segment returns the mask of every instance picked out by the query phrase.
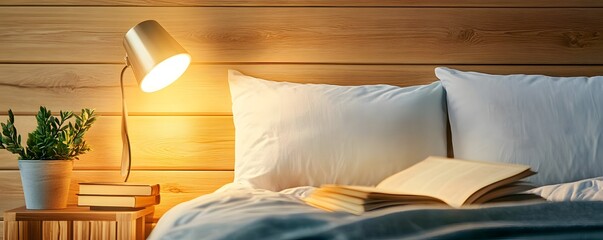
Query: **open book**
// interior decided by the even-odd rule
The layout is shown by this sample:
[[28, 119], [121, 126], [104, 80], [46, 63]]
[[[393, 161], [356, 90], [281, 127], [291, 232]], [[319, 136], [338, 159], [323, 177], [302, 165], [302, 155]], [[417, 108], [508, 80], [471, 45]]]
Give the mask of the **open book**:
[[424, 160], [385, 179], [375, 187], [338, 185], [323, 185], [304, 200], [307, 204], [329, 211], [345, 211], [356, 214], [361, 214], [366, 211], [391, 206], [413, 204], [447, 204], [456, 208], [464, 205], [500, 201], [535, 199], [540, 199], [536, 196], [528, 194], [518, 194], [533, 187], [527, 183], [519, 180], [535, 174], [529, 167], [524, 165], [452, 159], [437, 157], [429, 157]]

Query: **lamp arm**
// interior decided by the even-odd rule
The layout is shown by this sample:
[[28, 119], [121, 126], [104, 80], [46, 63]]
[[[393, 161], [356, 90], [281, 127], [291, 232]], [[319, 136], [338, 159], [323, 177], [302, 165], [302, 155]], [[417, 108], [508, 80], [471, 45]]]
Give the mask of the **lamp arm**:
[[128, 62], [126, 62], [126, 66], [124, 66], [121, 72], [120, 77], [121, 94], [122, 112], [122, 116], [121, 127], [123, 148], [122, 149], [121, 171], [121, 175], [125, 177], [124, 182], [127, 182], [130, 174], [131, 168], [131, 159], [130, 142], [127, 127], [127, 118], [128, 114], [125, 101], [124, 86], [124, 75], [125, 71], [129, 66]]

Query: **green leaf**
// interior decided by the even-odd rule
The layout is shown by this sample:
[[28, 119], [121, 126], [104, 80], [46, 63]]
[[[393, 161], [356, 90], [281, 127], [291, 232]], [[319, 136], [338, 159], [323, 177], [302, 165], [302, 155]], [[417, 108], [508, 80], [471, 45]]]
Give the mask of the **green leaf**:
[[14, 115], [11, 109], [8, 110], [9, 122], [14, 123]]
[[[19, 155], [19, 159], [73, 159], [91, 150], [84, 140], [85, 134], [96, 120], [95, 110], [83, 109], [81, 115], [76, 115], [69, 111], [59, 111], [59, 117], [52, 116], [51, 111], [41, 106], [35, 117], [38, 124], [35, 130], [28, 134], [27, 146], [26, 148], [21, 145], [21, 137], [18, 133], [14, 123], [14, 113], [9, 108], [9, 120], [5, 123], [0, 123], [2, 129], [0, 132], [0, 149], [5, 149], [12, 153]], [[75, 124], [68, 120], [75, 117]]]

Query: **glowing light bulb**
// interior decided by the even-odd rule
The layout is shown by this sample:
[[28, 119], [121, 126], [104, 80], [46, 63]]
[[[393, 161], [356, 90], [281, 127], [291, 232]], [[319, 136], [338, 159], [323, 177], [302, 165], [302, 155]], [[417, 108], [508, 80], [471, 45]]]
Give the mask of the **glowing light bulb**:
[[147, 92], [154, 92], [164, 88], [172, 83], [180, 77], [185, 71], [189, 65], [191, 60], [191, 55], [184, 53], [173, 56], [165, 60], [158, 64], [145, 76], [140, 85], [142, 91]]

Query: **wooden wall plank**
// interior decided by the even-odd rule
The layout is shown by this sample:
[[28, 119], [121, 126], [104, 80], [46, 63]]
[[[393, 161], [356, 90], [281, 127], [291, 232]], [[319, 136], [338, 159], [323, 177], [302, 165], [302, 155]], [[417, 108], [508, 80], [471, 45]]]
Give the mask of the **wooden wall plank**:
[[[430, 83], [436, 80], [433, 69], [439, 65], [331, 65], [309, 64], [248, 64], [216, 65], [194, 64], [182, 78], [166, 89], [153, 93], [144, 93], [139, 90], [130, 70], [126, 73], [127, 81], [126, 99], [130, 115], [231, 115], [231, 103], [227, 79], [227, 69], [236, 69], [249, 75], [274, 80], [307, 83], [325, 83], [341, 85], [386, 84], [405, 86]], [[9, 108], [20, 114], [34, 114], [40, 105], [44, 105], [51, 109], [76, 110], [86, 107], [94, 108], [99, 112], [106, 115], [121, 115], [119, 76], [120, 65], [104, 64], [0, 64], [0, 92], [9, 94], [0, 94], [0, 115], [5, 115]], [[603, 65], [593, 66], [554, 66], [476, 65], [451, 65], [452, 68], [503, 74], [517, 73], [544, 74], [559, 76], [594, 75], [603, 75]]]
[[[204, 194], [210, 193], [227, 183], [232, 182], [233, 172], [229, 171], [133, 171], [130, 177], [130, 182], [157, 183], [161, 184], [161, 203], [156, 207], [155, 220], [161, 216], [170, 208], [179, 203], [195, 198]], [[0, 211], [3, 211], [25, 205], [24, 201], [20, 178], [19, 171], [15, 170], [2, 170], [0, 173], [0, 192], [2, 192], [2, 198], [0, 198]], [[74, 171], [69, 196], [69, 204], [77, 204], [76, 194], [78, 190], [77, 182], [110, 181], [122, 181], [118, 171]]]
[[[111, 115], [121, 115], [121, 94], [119, 78], [120, 70], [123, 66], [118, 64], [0, 64], [0, 91], [13, 93], [9, 95], [0, 95], [0, 114], [6, 114], [5, 111], [10, 108], [19, 113], [35, 113], [41, 104], [51, 109], [68, 109], [76, 111], [85, 107], [94, 108], [101, 113]], [[215, 66], [193, 65], [180, 80], [165, 89], [152, 93], [144, 93], [139, 88], [131, 70], [127, 70], [125, 76], [126, 101], [130, 115], [153, 115], [153, 113], [172, 113], [176, 112], [180, 114], [193, 113], [197, 115], [202, 114], [225, 114], [229, 112], [223, 109], [230, 109], [230, 94], [222, 90], [228, 88], [226, 74], [227, 69], [234, 66]]]
[[[129, 117], [129, 133], [131, 138], [132, 154], [132, 169], [171, 169], [204, 170], [232, 170], [234, 165], [234, 127], [230, 116], [214, 116], [210, 117], [196, 116], [158, 116], [154, 117]], [[101, 116], [92, 128], [86, 138], [93, 150], [75, 162], [75, 169], [119, 169], [121, 156], [121, 138], [120, 125], [121, 117], [111, 116]], [[31, 116], [17, 116], [15, 120], [18, 129], [26, 142], [27, 134], [35, 128], [35, 118]], [[0, 150], [0, 169], [17, 169], [17, 157], [4, 150]], [[1, 116], [0, 121], [5, 122], [7, 117]]]
[[362, 6], [421, 7], [599, 7], [603, 6], [603, 2], [596, 0], [533, 0], [529, 1], [523, 0], [457, 0], [453, 1], [447, 0], [297, 0], [293, 1], [289, 0], [206, 0], [202, 1], [196, 0], [156, 0], [152, 1], [146, 0], [95, 0], [93, 1], [83, 0], [3, 0], [0, 5], [37, 6], [134, 6], [340, 6]]
[[170, 7], [137, 8], [123, 7], [38, 7], [1, 7], [0, 15], [0, 62], [34, 62], [121, 63], [124, 56], [122, 37], [127, 30], [142, 20], [157, 19], [192, 55], [195, 62], [291, 62], [314, 63], [400, 63], [423, 64], [603, 64], [603, 25], [594, 23], [603, 22], [603, 9], [597, 8], [362, 8], [214, 7], [210, 8]]

